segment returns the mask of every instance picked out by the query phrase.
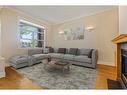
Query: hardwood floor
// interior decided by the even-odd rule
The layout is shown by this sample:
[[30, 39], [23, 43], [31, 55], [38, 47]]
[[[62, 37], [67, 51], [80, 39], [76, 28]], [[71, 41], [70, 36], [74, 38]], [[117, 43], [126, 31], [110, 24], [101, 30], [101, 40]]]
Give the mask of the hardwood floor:
[[0, 89], [41, 89], [39, 86], [33, 83], [29, 80], [26, 78], [25, 78], [21, 75], [14, 69], [11, 67], [6, 67], [5, 72], [6, 70], [6, 77], [2, 78], [0, 78]]
[[100, 65], [98, 65], [97, 68], [97, 74], [96, 85], [96, 89], [108, 89], [107, 83], [107, 79], [117, 80], [116, 79], [116, 68], [112, 66]]
[[[2, 78], [0, 78], [0, 89], [45, 89], [46, 87], [41, 88], [40, 86], [39, 88], [39, 86], [26, 78], [25, 78], [14, 69], [15, 68], [10, 67], [6, 67], [5, 72], [6, 70], [6, 77]], [[107, 89], [107, 80], [108, 78], [111, 79], [115, 80], [116, 78], [116, 69], [114, 67], [102, 65], [98, 65], [97, 68], [97, 74], [96, 85], [96, 89]]]

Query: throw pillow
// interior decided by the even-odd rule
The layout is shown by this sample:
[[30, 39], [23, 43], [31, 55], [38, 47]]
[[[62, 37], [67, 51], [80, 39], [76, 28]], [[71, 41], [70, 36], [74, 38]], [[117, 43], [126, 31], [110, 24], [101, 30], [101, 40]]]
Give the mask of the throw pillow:
[[92, 53], [93, 49], [91, 49], [90, 54], [89, 52], [88, 58], [92, 58]]
[[54, 51], [55, 50], [51, 47], [49, 47], [49, 53], [53, 53]]
[[84, 48], [80, 49], [80, 55], [84, 55], [89, 57], [90, 55], [91, 49], [87, 49]]
[[76, 55], [77, 55], [78, 48], [70, 48], [69, 50], [69, 54]]
[[59, 53], [65, 54], [66, 52], [66, 48], [59, 48], [58, 50], [58, 54]]

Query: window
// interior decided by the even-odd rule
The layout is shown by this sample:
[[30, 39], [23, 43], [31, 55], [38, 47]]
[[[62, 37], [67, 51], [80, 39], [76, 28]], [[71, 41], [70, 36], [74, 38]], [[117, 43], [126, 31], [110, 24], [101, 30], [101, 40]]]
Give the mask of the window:
[[23, 21], [21, 20], [19, 25], [20, 29], [20, 47], [23, 48], [33, 48], [40, 47], [38, 48], [43, 47], [44, 47], [44, 35], [45, 37], [44, 32], [45, 31], [44, 28], [40, 27], [37, 26], [37, 25], [29, 23], [30, 22]]

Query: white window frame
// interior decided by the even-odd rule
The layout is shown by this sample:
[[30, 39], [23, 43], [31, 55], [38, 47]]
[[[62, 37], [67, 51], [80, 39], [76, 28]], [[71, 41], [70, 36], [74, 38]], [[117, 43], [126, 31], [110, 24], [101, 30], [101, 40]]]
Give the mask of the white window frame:
[[[33, 48], [45, 48], [45, 44], [46, 44], [45, 37], [46, 35], [45, 35], [46, 30], [44, 26], [39, 25], [26, 20], [27, 20], [19, 19], [19, 22], [18, 22], [18, 47], [19, 49], [33, 49]], [[44, 34], [43, 35], [44, 36], [44, 40], [40, 40], [40, 41], [43, 41], [44, 46], [43, 47], [23, 47], [21, 46], [21, 42], [20, 42], [20, 22], [22, 22], [32, 26], [35, 26], [35, 27], [42, 28], [44, 29]], [[38, 41], [39, 41], [39, 40]]]

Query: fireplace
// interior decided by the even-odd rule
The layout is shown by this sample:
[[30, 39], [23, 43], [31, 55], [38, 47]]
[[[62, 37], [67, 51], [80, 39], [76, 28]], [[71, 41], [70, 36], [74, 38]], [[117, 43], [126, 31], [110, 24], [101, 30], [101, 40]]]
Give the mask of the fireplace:
[[127, 88], [127, 43], [123, 43], [121, 46], [121, 83], [123, 87], [123, 88]]
[[112, 42], [116, 44], [115, 57], [115, 64], [117, 73], [117, 77], [116, 78], [121, 84], [123, 88], [127, 89], [127, 34], [122, 34], [118, 36], [113, 39]]

